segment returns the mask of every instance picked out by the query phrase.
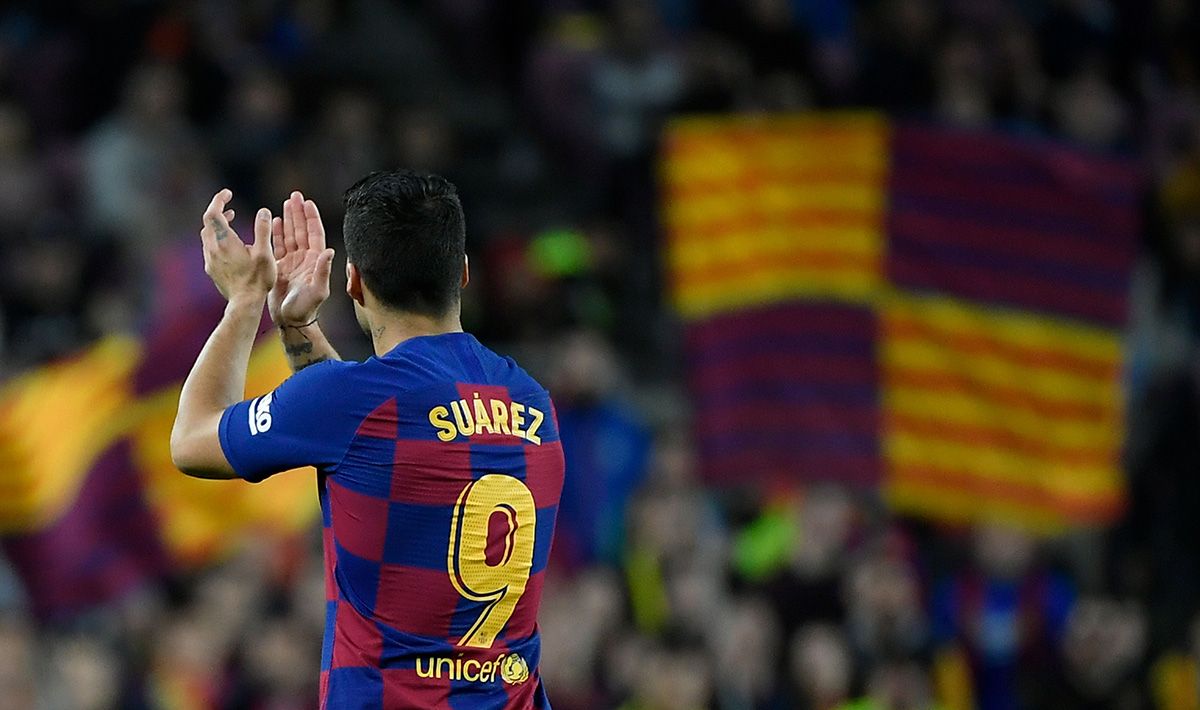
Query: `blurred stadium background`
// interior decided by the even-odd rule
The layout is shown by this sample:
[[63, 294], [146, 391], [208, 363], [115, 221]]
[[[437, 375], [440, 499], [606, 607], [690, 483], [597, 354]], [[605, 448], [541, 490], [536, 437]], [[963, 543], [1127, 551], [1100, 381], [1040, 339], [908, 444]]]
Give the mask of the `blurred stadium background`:
[[[256, 487], [187, 480], [172, 469], [165, 446], [178, 387], [222, 305], [200, 269], [198, 217], [215, 187], [232, 186], [241, 216], [301, 188], [321, 205], [336, 245], [342, 190], [370, 169], [399, 165], [442, 173], [458, 184], [467, 211], [473, 277], [464, 324], [543, 378], [556, 398], [569, 467], [543, 612], [544, 675], [556, 708], [880, 709], [1199, 708], [1200, 665], [1200, 8], [1187, 0], [340, 0], [168, 2], [5, 2], [0, 30], [0, 708], [292, 709], [314, 707], [323, 609], [313, 478], [301, 472]], [[337, 285], [321, 321], [347, 357], [369, 354]], [[249, 388], [268, 391], [287, 371], [266, 327]]]

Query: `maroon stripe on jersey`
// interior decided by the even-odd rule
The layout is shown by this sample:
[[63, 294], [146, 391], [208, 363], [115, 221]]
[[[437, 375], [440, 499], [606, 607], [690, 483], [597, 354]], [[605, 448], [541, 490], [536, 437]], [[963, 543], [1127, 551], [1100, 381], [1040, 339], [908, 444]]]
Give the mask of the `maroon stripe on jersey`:
[[484, 563], [492, 567], [506, 563], [506, 552], [511, 552], [510, 535], [515, 534], [515, 527], [511, 523], [511, 513], [499, 510], [493, 510], [489, 516], [487, 526], [487, 534], [484, 555]]
[[324, 582], [326, 602], [337, 600], [337, 592], [335, 582], [335, 563], [334, 565], [335, 554], [333, 542], [333, 533], [332, 528], [326, 527], [322, 529], [323, 545]]
[[325, 710], [327, 707], [328, 692], [329, 676], [329, 671], [321, 671], [319, 675], [319, 692], [320, 706], [321, 710]]
[[[472, 444], [512, 444], [519, 443], [521, 439], [511, 434], [511, 399], [507, 387], [494, 385], [481, 385], [466, 383], [457, 383], [457, 388], [460, 398], [460, 406], [465, 402], [467, 413], [463, 415], [464, 421], [469, 414], [475, 433], [469, 439]], [[503, 407], [497, 408], [492, 404], [493, 400], [501, 402]]]
[[357, 436], [394, 440], [398, 435], [398, 416], [396, 398], [391, 398], [382, 404], [364, 419], [357, 430]]
[[332, 662], [332, 669], [347, 667], [375, 667], [379, 666], [382, 649], [382, 638], [378, 628], [374, 622], [361, 616], [349, 603], [340, 603], [337, 607]]
[[[479, 659], [485, 658], [494, 662], [502, 655], [508, 655], [511, 650], [503, 638], [496, 638], [490, 648], [473, 650]], [[496, 684], [496, 695], [503, 693], [506, 698], [503, 708], [520, 708], [524, 706], [512, 704], [512, 689], [510, 685], [502, 680], [497, 669]], [[505, 634], [508, 634], [508, 628], [506, 624]]]
[[561, 444], [556, 441], [544, 443], [540, 446], [529, 444], [524, 447], [526, 467], [525, 483], [532, 493], [536, 508], [544, 509], [558, 504], [563, 484], [564, 462]]
[[[526, 587], [511, 616], [504, 628], [504, 634], [507, 638], [524, 639], [534, 634], [537, 626], [537, 617], [544, 583], [545, 573], [544, 569], [530, 576], [526, 583]], [[544, 534], [541, 530], [537, 534]]]
[[380, 621], [401, 632], [442, 639], [449, 638], [451, 620], [460, 598], [450, 580], [448, 569], [434, 570], [399, 565], [383, 564], [381, 568], [375, 608], [375, 615]]
[[505, 685], [508, 697], [507, 708], [518, 708], [522, 709], [534, 707], [534, 696], [540, 683], [540, 678], [535, 669], [531, 668], [529, 678], [524, 682], [518, 685]]
[[470, 447], [465, 441], [461, 443], [426, 440], [398, 440], [396, 444], [390, 497], [391, 501], [424, 505], [453, 506], [464, 487], [472, 481]]
[[450, 684], [448, 680], [423, 679], [416, 675], [415, 669], [382, 669], [383, 693], [383, 708], [429, 708], [435, 710], [452, 710], [449, 700]]
[[340, 485], [332, 477], [327, 483], [327, 488], [335, 538], [342, 547], [361, 558], [372, 561], [381, 561], [387, 536], [388, 516], [388, 500], [358, 493]]

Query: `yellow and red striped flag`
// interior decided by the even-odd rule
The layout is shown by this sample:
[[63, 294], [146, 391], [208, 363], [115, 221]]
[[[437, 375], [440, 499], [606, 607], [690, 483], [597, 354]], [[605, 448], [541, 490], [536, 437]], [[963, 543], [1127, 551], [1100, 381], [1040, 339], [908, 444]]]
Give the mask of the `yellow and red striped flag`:
[[669, 126], [662, 169], [673, 302], [685, 321], [687, 364], [705, 473], [711, 480], [830, 479], [880, 486], [899, 510], [959, 521], [997, 517], [1041, 530], [1112, 519], [1122, 505], [1123, 485], [1119, 462], [1123, 436], [1120, 334], [1137, 231], [1138, 173], [1122, 161], [1086, 154], [1044, 141], [901, 124], [867, 112], [785, 116], [682, 119]]

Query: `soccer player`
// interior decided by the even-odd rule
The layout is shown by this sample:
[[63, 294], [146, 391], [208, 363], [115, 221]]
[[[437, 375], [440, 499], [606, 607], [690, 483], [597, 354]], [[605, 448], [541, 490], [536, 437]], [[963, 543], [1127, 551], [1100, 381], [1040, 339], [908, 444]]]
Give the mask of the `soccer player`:
[[[317, 311], [328, 295], [332, 259], [316, 204], [296, 192], [284, 203], [282, 219], [261, 208], [255, 218], [253, 243], [247, 246], [231, 228], [230, 190], [218, 191], [204, 214], [201, 235], [206, 271], [229, 304], [184, 384], [170, 442], [174, 463], [187, 474], [204, 478], [241, 478], [254, 483], [297, 466], [313, 465], [323, 518], [327, 613], [320, 686], [321, 708], [549, 708], [538, 672], [540, 645], [536, 620], [563, 477], [563, 460], [553, 408], [547, 392], [515, 363], [490, 351], [460, 328], [460, 292], [468, 284], [464, 217], [454, 185], [439, 177], [396, 171], [371, 173], [345, 193], [346, 290], [376, 354], [364, 362], [342, 362], [317, 325]], [[246, 369], [265, 301], [295, 373], [272, 393], [243, 402]]]

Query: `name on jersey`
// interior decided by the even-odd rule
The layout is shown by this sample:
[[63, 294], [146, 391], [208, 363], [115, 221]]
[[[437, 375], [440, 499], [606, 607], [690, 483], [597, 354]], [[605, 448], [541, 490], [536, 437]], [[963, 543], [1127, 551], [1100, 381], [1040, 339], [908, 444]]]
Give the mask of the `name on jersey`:
[[514, 436], [536, 445], [542, 444], [538, 432], [544, 420], [544, 413], [536, 408], [514, 401], [510, 402], [492, 398], [482, 398], [479, 393], [474, 393], [472, 400], [460, 399], [447, 404], [436, 406], [429, 410], [428, 419], [437, 430], [439, 440], [446, 442], [452, 441], [461, 436], [466, 437], [483, 434]]

